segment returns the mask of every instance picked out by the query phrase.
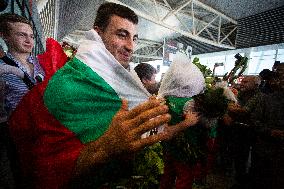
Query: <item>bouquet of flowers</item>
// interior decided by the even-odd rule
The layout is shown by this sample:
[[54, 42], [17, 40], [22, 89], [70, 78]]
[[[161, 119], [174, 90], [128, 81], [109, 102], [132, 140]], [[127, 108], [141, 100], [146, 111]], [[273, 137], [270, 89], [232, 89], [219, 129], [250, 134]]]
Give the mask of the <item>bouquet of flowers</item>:
[[224, 115], [227, 109], [229, 100], [236, 101], [235, 97], [225, 83], [217, 83], [213, 88], [205, 88], [205, 80], [203, 75], [199, 68], [191, 62], [187, 56], [182, 54], [177, 54], [172, 64], [162, 80], [158, 95], [160, 97], [165, 98], [169, 108], [169, 113], [173, 116], [169, 124], [175, 124], [183, 120], [185, 114], [189, 111], [195, 111], [200, 113], [201, 117], [200, 122], [194, 126], [189, 128], [184, 132], [179, 135], [172, 140], [168, 142], [163, 143], [163, 147], [167, 150], [177, 159], [194, 163], [197, 159], [204, 158], [207, 149], [206, 142], [211, 125], [213, 128], [217, 124], [216, 120]]

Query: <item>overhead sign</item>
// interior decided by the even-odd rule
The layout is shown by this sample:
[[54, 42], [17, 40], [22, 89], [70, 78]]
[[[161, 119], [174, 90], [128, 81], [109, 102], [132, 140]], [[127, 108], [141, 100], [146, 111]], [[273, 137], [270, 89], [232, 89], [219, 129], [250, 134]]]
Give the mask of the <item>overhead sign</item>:
[[179, 52], [183, 53], [189, 56], [189, 58], [191, 58], [192, 52], [192, 47], [188, 45], [184, 45], [183, 43], [180, 43], [176, 41], [169, 39], [164, 39], [163, 52], [163, 65], [166, 66], [170, 66], [176, 53]]

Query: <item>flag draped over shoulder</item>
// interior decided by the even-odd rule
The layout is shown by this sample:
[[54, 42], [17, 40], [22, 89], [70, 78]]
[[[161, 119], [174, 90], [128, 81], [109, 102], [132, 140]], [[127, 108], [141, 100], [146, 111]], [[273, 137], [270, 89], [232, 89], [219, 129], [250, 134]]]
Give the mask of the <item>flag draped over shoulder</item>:
[[10, 129], [20, 155], [20, 159], [24, 175], [31, 181], [32, 185], [38, 188], [61, 188], [67, 184], [73, 173], [77, 158], [85, 144], [99, 138], [108, 128], [112, 118], [120, 108], [122, 98], [127, 99], [131, 108], [148, 99], [149, 94], [135, 74], [128, 71], [119, 64], [109, 51], [106, 50], [104, 45], [97, 33], [93, 30], [86, 32], [85, 38], [80, 43], [76, 56], [70, 61], [66, 63], [67, 59], [60, 46], [56, 41], [52, 40], [47, 41], [47, 52], [39, 57], [39, 61], [44, 67], [46, 74], [46, 80], [32, 89], [23, 99], [12, 115], [10, 121]]

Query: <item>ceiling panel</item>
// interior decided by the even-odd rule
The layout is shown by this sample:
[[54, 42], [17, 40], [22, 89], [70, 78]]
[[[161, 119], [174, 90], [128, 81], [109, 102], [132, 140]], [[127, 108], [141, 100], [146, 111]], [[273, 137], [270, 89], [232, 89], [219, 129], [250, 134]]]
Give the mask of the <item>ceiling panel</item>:
[[[86, 30], [91, 29], [94, 21], [96, 11], [100, 4], [107, 1], [101, 0], [60, 0], [60, 14], [58, 30], [58, 39], [62, 39], [67, 34], [75, 30]], [[240, 19], [279, 7], [284, 6], [284, 0], [214, 0], [198, 0], [201, 2], [211, 7], [229, 17], [233, 19]], [[203, 43], [197, 40], [192, 39], [176, 32], [171, 29], [163, 27], [160, 25], [140, 17], [138, 33], [140, 38], [144, 40], [149, 40], [162, 43], [164, 38], [173, 38], [179, 41], [193, 46], [193, 54], [198, 54], [202, 53], [220, 51], [225, 49]], [[160, 9], [156, 9], [152, 6], [159, 3], [166, 7], [174, 9], [178, 7], [183, 3], [189, 2], [188, 1], [172, 0], [120, 0], [130, 6], [136, 8], [140, 7], [139, 10], [142, 10], [150, 15], [157, 15], [161, 17], [167, 14]], [[215, 16], [211, 15], [200, 7], [199, 12], [196, 16], [208, 22]], [[185, 8], [180, 14], [180, 15], [190, 14], [191, 9]], [[208, 37], [209, 33], [205, 30], [200, 34]], [[217, 26], [218, 22], [216, 21], [209, 26]], [[190, 19], [186, 21], [189, 25], [192, 24]], [[228, 44], [230, 43], [227, 39], [223, 41]], [[186, 20], [180, 16], [179, 16], [179, 19]], [[223, 21], [222, 25], [225, 26], [226, 23]], [[212, 32], [212, 36], [217, 33]], [[141, 8], [141, 4], [145, 6]], [[203, 26], [197, 26], [201, 28]], [[149, 49], [145, 50], [149, 52]], [[208, 30], [211, 31], [210, 27]]]

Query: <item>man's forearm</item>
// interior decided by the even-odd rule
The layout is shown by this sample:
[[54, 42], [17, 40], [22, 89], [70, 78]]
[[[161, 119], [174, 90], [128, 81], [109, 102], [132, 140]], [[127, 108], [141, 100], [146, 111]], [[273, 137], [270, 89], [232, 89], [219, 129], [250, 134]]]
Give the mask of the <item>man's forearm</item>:
[[103, 142], [103, 135], [102, 137], [95, 141], [91, 142], [87, 144], [86, 145], [81, 152], [80, 155], [77, 160], [75, 170], [75, 175], [80, 177], [80, 175], [84, 175], [84, 174], [88, 173], [96, 167], [99, 167], [103, 165], [110, 159], [110, 155], [107, 151], [107, 148], [104, 146], [108, 144], [104, 144]]

